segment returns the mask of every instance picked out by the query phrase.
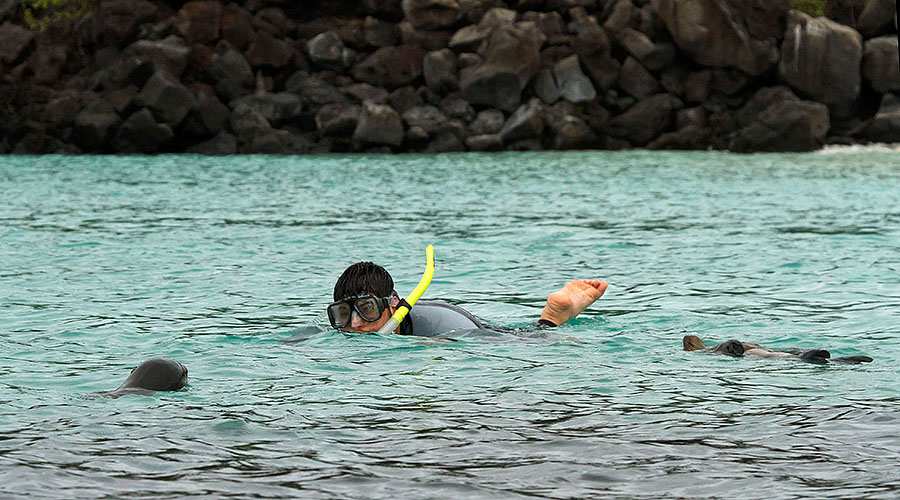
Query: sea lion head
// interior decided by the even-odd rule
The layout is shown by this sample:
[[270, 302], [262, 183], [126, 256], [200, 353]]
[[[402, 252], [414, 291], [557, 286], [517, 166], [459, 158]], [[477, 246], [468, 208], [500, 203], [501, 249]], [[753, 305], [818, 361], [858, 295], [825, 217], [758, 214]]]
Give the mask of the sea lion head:
[[724, 342], [712, 348], [711, 352], [736, 357], [742, 357], [744, 353], [744, 349], [743, 344], [739, 341], [732, 339]]
[[706, 347], [699, 337], [695, 335], [688, 335], [683, 337], [683, 351], [693, 351], [706, 349]]
[[186, 367], [180, 363], [171, 359], [159, 357], [147, 360], [134, 369], [119, 389], [144, 389], [152, 391], [176, 391], [184, 387], [186, 383], [188, 371]]

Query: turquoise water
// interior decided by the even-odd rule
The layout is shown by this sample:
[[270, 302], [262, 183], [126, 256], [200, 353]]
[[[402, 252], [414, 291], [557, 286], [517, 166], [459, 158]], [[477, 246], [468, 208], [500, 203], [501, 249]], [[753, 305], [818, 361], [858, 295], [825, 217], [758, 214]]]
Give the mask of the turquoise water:
[[[896, 498], [900, 492], [898, 329], [900, 301], [900, 154], [859, 150], [837, 154], [739, 156], [715, 153], [527, 153], [490, 155], [273, 157], [2, 157], [0, 165], [0, 496], [83, 497], [492, 498], [847, 498]], [[496, 325], [523, 326], [537, 318], [547, 294], [575, 277], [609, 280], [608, 294], [573, 322], [545, 335], [464, 336], [458, 342], [320, 333], [298, 343], [282, 342], [309, 325], [320, 324], [334, 281], [346, 266], [363, 258], [385, 264], [403, 294], [419, 282], [427, 243], [434, 244], [438, 271], [424, 298], [451, 300]], [[681, 337], [689, 332], [712, 343], [734, 337], [773, 347], [828, 348], [834, 356], [869, 354], [875, 362], [856, 366], [729, 358], [681, 351]], [[133, 366], [152, 356], [171, 356], [190, 368], [189, 387], [176, 393], [92, 400], [84, 395], [118, 387]]]

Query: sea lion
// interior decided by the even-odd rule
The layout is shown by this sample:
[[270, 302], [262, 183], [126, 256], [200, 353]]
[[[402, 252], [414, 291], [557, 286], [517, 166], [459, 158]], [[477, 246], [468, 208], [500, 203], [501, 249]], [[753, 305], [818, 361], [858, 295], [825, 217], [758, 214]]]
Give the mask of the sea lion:
[[123, 384], [116, 390], [98, 393], [99, 396], [114, 398], [127, 394], [151, 395], [157, 391], [177, 391], [185, 386], [187, 379], [188, 371], [186, 367], [180, 363], [171, 359], [159, 357], [146, 360], [133, 370]]
[[874, 361], [870, 356], [852, 356], [833, 358], [827, 350], [821, 349], [811, 349], [807, 350], [791, 349], [783, 351], [778, 351], [762, 347], [758, 344], [742, 342], [732, 339], [709, 348], [695, 335], [688, 335], [683, 337], [683, 350], [688, 351], [704, 350], [713, 353], [722, 354], [734, 357], [747, 357], [775, 359], [795, 359], [818, 364], [833, 362], [848, 364], [856, 364]]

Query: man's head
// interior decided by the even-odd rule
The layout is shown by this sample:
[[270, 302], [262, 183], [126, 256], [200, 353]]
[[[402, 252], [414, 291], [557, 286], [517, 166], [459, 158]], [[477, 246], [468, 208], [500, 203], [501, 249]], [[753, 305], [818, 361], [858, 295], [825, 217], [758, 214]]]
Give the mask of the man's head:
[[[386, 322], [396, 309], [399, 299], [394, 291], [392, 277], [384, 268], [371, 262], [359, 262], [348, 267], [336, 282], [333, 295], [335, 303], [329, 306], [329, 314], [332, 324], [349, 314], [349, 323], [341, 330], [359, 333], [377, 332]], [[377, 320], [370, 319], [377, 315]]]

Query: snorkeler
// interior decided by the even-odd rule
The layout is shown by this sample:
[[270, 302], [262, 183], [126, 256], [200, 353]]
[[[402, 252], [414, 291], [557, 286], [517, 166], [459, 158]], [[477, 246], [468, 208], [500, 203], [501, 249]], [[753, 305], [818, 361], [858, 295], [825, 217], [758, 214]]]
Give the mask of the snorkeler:
[[[378, 332], [402, 303], [400, 298], [395, 290], [392, 277], [384, 268], [371, 262], [359, 262], [347, 268], [335, 284], [333, 295], [335, 302], [327, 307], [328, 318], [333, 328], [347, 332], [360, 333]], [[394, 332], [402, 335], [433, 336], [457, 330], [482, 328], [486, 326], [468, 312], [458, 306], [438, 301], [419, 301], [400, 325]], [[575, 280], [568, 283], [561, 289], [549, 295], [539, 320], [535, 323], [536, 327], [556, 327], [574, 318], [604, 294], [608, 285], [604, 280]]]

